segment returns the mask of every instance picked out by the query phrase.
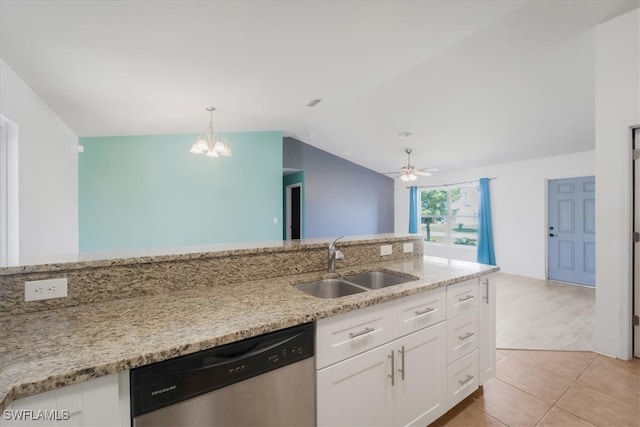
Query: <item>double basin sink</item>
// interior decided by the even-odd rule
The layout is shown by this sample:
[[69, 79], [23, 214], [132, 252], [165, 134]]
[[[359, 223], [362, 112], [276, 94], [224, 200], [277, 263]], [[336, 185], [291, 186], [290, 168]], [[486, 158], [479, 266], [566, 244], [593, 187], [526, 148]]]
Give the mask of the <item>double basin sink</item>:
[[355, 294], [375, 289], [379, 289], [412, 281], [417, 279], [396, 274], [385, 271], [371, 271], [358, 274], [350, 275], [338, 278], [326, 279], [302, 283], [294, 286], [299, 290], [315, 297], [322, 298], [336, 298]]

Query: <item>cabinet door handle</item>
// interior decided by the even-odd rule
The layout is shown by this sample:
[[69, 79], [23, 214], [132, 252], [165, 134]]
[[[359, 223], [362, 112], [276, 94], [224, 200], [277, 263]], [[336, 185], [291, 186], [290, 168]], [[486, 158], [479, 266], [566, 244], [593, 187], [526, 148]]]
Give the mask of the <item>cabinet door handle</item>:
[[395, 376], [394, 357], [394, 352], [392, 349], [391, 352], [389, 356], [387, 357], [391, 359], [391, 374], [388, 374], [388, 377], [391, 378], [391, 385], [394, 386], [395, 380]]
[[483, 283], [484, 285], [485, 293], [483, 298], [484, 298], [486, 304], [489, 304], [489, 279], [484, 279]]
[[475, 334], [472, 332], [467, 332], [464, 336], [460, 336], [457, 338], [462, 341], [467, 339], [473, 336]]
[[458, 381], [460, 385], [464, 385], [472, 380], [473, 380], [474, 376], [469, 375], [467, 374], [466, 378], [463, 380], [458, 380]]
[[434, 309], [436, 308], [431, 308], [429, 307], [423, 310], [418, 310], [414, 311], [414, 313], [416, 316], [420, 316], [431, 312], [436, 310]]
[[399, 352], [401, 356], [401, 369], [398, 369], [398, 370], [401, 374], [401, 378], [404, 382], [405, 378], [405, 349], [404, 344], [399, 351]]
[[351, 339], [373, 332], [375, 329], [370, 327], [366, 327], [364, 330], [357, 332], [353, 332], [349, 334]]
[[467, 295], [463, 297], [459, 297], [458, 299], [460, 302], [464, 302], [474, 298], [473, 295]]

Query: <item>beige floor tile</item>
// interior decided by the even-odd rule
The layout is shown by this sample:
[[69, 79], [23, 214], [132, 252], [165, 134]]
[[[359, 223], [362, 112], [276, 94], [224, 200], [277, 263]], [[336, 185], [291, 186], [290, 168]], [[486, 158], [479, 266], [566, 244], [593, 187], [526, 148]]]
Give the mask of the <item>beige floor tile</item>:
[[583, 384], [579, 380], [573, 385], [572, 385], [562, 398], [558, 401], [557, 406], [589, 422], [598, 426], [635, 427], [640, 427], [640, 407], [635, 405], [624, 403], [617, 399]]
[[544, 417], [537, 426], [542, 427], [595, 427], [594, 425], [554, 406]]
[[597, 355], [591, 352], [546, 351], [524, 351], [514, 350], [509, 357], [517, 358], [530, 364], [570, 379], [574, 380], [578, 378], [592, 362], [596, 359]]
[[609, 396], [640, 408], [640, 369], [640, 360], [627, 362], [614, 359], [599, 355], [596, 359], [579, 378], [580, 383], [595, 389]]
[[506, 383], [512, 385], [549, 403], [554, 404], [567, 390], [573, 382], [572, 379], [556, 374], [524, 361], [511, 354], [497, 362], [497, 370], [496, 377]]
[[501, 422], [512, 427], [519, 426], [535, 426], [543, 417], [551, 407], [550, 404], [527, 393], [513, 386], [494, 378], [485, 384], [483, 395], [476, 400], [483, 406], [484, 411]]
[[430, 426], [431, 427], [439, 427], [443, 426], [452, 427], [507, 427], [502, 423], [485, 412], [482, 402], [475, 400], [471, 400], [460, 404], [461, 408], [455, 407], [458, 409], [447, 414]]

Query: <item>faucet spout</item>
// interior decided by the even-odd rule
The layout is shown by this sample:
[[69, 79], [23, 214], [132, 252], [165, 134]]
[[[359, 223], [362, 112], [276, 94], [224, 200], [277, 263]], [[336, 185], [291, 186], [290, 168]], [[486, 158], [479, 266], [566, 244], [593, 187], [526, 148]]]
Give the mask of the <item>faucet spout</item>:
[[340, 260], [344, 259], [344, 254], [340, 251], [335, 249], [336, 242], [345, 236], [340, 236], [332, 241], [329, 245], [328, 250], [328, 273], [335, 273], [336, 263], [336, 259]]

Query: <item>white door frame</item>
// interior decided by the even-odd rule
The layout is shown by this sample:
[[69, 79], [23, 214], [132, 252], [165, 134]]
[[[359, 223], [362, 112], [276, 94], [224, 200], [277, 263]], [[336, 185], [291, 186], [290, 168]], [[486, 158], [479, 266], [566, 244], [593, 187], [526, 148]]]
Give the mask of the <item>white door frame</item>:
[[19, 216], [18, 169], [18, 128], [17, 124], [0, 114], [0, 228], [0, 236], [4, 236], [0, 240], [0, 267], [18, 265], [19, 261]]
[[[635, 326], [630, 322], [623, 319], [629, 319], [634, 315], [640, 315], [640, 272], [635, 270], [635, 259], [637, 256], [636, 252], [640, 251], [640, 243], [634, 243], [630, 233], [633, 231], [640, 231], [636, 224], [640, 223], [634, 216], [640, 216], [640, 200], [633, 201], [635, 197], [634, 192], [635, 181], [637, 181], [633, 171], [633, 160], [629, 162], [630, 173], [626, 174], [629, 178], [629, 195], [632, 202], [632, 207], [631, 211], [635, 214], [629, 222], [631, 230], [627, 233], [631, 248], [631, 265], [629, 289], [625, 290], [623, 285], [623, 296], [628, 295], [629, 304], [622, 303], [623, 335], [623, 353], [625, 350], [625, 337], [629, 340], [628, 347], [628, 352], [630, 356], [640, 357], [640, 326]], [[634, 132], [640, 128], [640, 124], [629, 127], [629, 141], [628, 146], [630, 159], [633, 159], [633, 144]], [[636, 160], [636, 174], [640, 174], [640, 160]], [[640, 150], [640, 139], [636, 141], [636, 147]], [[635, 193], [640, 195], [640, 190], [636, 189]], [[626, 310], [628, 310], [628, 316], [625, 317]], [[628, 245], [626, 249], [628, 252]]]
[[[291, 200], [292, 188], [300, 187], [301, 197], [302, 195], [302, 182], [291, 184], [286, 186], [285, 220], [286, 234], [286, 240], [291, 240]], [[302, 238], [302, 197], [300, 198], [300, 226], [301, 228], [300, 233]]]

